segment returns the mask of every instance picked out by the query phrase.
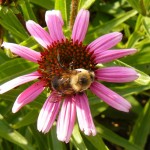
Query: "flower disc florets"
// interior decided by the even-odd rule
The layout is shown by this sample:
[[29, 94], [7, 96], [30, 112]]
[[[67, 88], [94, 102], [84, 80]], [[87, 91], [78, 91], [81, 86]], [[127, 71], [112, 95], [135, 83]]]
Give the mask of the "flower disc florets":
[[92, 54], [85, 48], [87, 47], [83, 45], [82, 42], [78, 43], [78, 41], [74, 42], [71, 40], [66, 39], [65, 42], [63, 39], [62, 42], [53, 42], [46, 50], [45, 48], [43, 52], [41, 52], [41, 60], [38, 61], [39, 67], [38, 71], [42, 76], [39, 78], [44, 81], [46, 85], [45, 86], [50, 88], [52, 91], [51, 82], [52, 78], [55, 76], [59, 76], [63, 73], [67, 72], [69, 69], [70, 71], [78, 68], [83, 68], [87, 70], [94, 71], [95, 69], [95, 65], [91, 56]]

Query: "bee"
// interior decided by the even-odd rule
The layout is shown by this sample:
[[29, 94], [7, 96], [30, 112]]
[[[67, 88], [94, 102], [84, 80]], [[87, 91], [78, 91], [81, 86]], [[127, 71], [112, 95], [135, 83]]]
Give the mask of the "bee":
[[77, 93], [81, 93], [89, 88], [92, 82], [94, 81], [95, 75], [93, 71], [91, 71], [84, 69], [76, 69], [72, 70], [69, 70], [65, 72], [60, 75], [56, 76], [53, 77], [51, 81], [51, 85], [53, 89], [54, 90], [56, 91], [63, 96], [76, 94]]

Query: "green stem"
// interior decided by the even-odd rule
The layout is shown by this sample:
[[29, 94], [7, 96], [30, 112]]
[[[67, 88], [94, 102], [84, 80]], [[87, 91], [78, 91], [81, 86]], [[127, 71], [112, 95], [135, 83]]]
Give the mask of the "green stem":
[[70, 19], [69, 24], [70, 29], [72, 30], [74, 23], [78, 10], [78, 8], [79, 0], [72, 0], [71, 5]]

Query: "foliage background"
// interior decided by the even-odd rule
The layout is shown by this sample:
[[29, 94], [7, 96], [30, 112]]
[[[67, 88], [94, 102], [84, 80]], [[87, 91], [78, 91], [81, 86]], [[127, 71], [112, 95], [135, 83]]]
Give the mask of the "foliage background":
[[[150, 73], [150, 0], [145, 0], [79, 0], [79, 9], [82, 8], [89, 9], [91, 16], [89, 29], [85, 41], [86, 44], [104, 34], [114, 31], [122, 32], [124, 36], [122, 41], [115, 47], [120, 48], [128, 48], [133, 47], [138, 49], [138, 54], [121, 59], [105, 65], [108, 66], [114, 65], [127, 66], [131, 66], [137, 69], [137, 70], [141, 75], [137, 81], [125, 84], [115, 84], [107, 83], [107, 86], [123, 96], [133, 105], [130, 113], [123, 113], [109, 107], [95, 96], [89, 93], [89, 98], [90, 106], [97, 130], [98, 134], [94, 137], [88, 137], [81, 133], [76, 123], [70, 142], [66, 144], [58, 141], [56, 135], [56, 126], [55, 124], [48, 134], [45, 135], [37, 131], [36, 126], [36, 122], [39, 111], [43, 104], [46, 98], [46, 93], [41, 94], [36, 100], [22, 109], [17, 114], [12, 114], [11, 109], [14, 102], [18, 94], [30, 85], [28, 84], [18, 87], [0, 96], [0, 150], [52, 150], [73, 150], [77, 149], [84, 150], [86, 149], [91, 150], [148, 150], [150, 149], [150, 79], [149, 75]], [[46, 10], [57, 9], [61, 10], [65, 22], [64, 31], [66, 36], [70, 37], [69, 22], [70, 8], [71, 0], [0, 0], [0, 42], [5, 41], [17, 43], [31, 48], [40, 51], [41, 48], [28, 33], [25, 27], [25, 21], [29, 20], [33, 20], [39, 23], [41, 26], [46, 27], [44, 16]], [[0, 84], [13, 78], [30, 72], [36, 69], [37, 66], [14, 55], [7, 50], [0, 48]]]

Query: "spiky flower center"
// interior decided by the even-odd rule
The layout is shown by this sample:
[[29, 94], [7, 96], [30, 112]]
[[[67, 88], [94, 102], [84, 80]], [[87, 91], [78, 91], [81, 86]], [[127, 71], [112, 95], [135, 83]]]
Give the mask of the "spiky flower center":
[[95, 65], [93, 60], [91, 56], [93, 55], [87, 50], [86, 49], [87, 46], [84, 46], [82, 43], [74, 42], [71, 40], [66, 39], [65, 41], [59, 42], [53, 42], [46, 50], [45, 48], [43, 52], [41, 52], [41, 59], [42, 60], [38, 61], [39, 67], [38, 72], [42, 75], [40, 79], [44, 81], [45, 82], [45, 86], [50, 88], [50, 90], [52, 90], [51, 83], [51, 81], [54, 76], [58, 76], [68, 71], [68, 70], [72, 70], [76, 69], [81, 68], [92, 71], [96, 70], [95, 69]]

